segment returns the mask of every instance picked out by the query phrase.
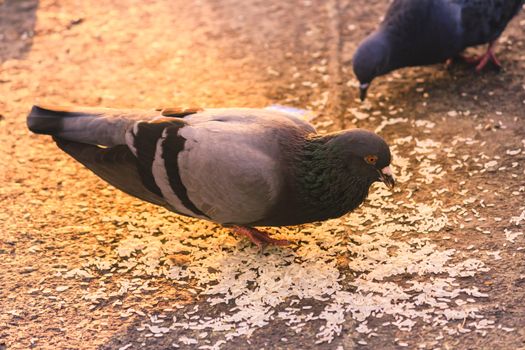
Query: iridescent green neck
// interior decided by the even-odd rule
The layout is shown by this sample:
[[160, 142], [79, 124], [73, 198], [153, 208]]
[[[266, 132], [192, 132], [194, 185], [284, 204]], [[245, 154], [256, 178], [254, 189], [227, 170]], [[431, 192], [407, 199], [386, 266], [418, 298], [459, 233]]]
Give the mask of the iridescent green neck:
[[352, 173], [352, 165], [335, 149], [327, 142], [337, 136], [333, 134], [322, 137], [317, 136], [308, 140], [303, 146], [296, 163], [298, 192], [300, 196], [300, 203], [304, 203], [302, 209], [306, 216], [311, 217], [311, 221], [315, 221], [338, 217], [358, 207], [365, 199], [372, 181], [363, 177], [358, 176]]

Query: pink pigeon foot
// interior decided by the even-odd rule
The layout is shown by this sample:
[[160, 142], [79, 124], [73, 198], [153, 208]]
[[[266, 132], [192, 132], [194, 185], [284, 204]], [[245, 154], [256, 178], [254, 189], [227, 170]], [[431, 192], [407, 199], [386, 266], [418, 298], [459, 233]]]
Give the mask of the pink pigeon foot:
[[496, 43], [492, 42], [489, 45], [485, 54], [480, 57], [478, 56], [469, 57], [465, 56], [460, 56], [464, 61], [469, 64], [476, 64], [476, 70], [478, 73], [482, 71], [489, 62], [492, 62], [499, 70], [501, 67], [501, 63], [496, 57], [493, 50]]
[[257, 246], [261, 252], [269, 245], [282, 246], [286, 246], [291, 244], [292, 242], [285, 240], [281, 240], [272, 238], [266, 233], [251, 227], [233, 226], [233, 233], [238, 234], [245, 236]]

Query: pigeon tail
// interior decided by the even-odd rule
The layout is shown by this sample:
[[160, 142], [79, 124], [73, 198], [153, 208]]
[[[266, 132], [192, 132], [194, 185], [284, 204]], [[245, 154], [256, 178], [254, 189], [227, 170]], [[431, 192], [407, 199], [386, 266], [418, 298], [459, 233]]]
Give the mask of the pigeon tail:
[[95, 145], [110, 147], [126, 143], [125, 135], [127, 131], [137, 120], [150, 119], [158, 115], [159, 112], [148, 113], [132, 111], [118, 111], [110, 109], [96, 108], [75, 108], [53, 107], [39, 105], [35, 105], [28, 116], [27, 121], [28, 128], [35, 133], [56, 136], [66, 140]]
[[58, 133], [63, 129], [63, 125], [62, 120], [68, 113], [67, 112], [54, 110], [50, 107], [46, 107], [34, 105], [27, 119], [27, 123], [28, 127], [32, 132], [40, 134], [54, 135]]

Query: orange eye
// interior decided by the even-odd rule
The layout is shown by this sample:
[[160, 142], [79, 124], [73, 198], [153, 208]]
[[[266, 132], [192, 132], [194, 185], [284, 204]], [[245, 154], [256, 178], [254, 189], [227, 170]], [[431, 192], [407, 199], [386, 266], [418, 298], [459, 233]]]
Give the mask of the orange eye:
[[375, 165], [378, 159], [378, 157], [374, 155], [368, 155], [364, 158], [365, 160], [368, 164]]

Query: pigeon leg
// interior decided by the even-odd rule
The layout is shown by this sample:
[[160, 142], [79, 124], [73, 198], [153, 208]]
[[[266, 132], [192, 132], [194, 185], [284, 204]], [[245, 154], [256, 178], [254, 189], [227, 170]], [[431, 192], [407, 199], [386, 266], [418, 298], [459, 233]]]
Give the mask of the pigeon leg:
[[257, 245], [257, 246], [261, 252], [269, 245], [284, 246], [290, 245], [292, 243], [287, 240], [280, 240], [272, 238], [266, 233], [256, 229], [255, 228], [239, 226], [233, 226], [233, 233], [238, 234], [245, 236], [250, 239], [253, 243]]
[[447, 70], [453, 65], [454, 61], [454, 59], [452, 58], [450, 58], [446, 60], [445, 63], [445, 69], [447, 69]]
[[468, 64], [476, 64], [476, 72], [481, 72], [489, 62], [492, 62], [498, 69], [501, 68], [501, 64], [494, 54], [494, 50], [495, 42], [491, 42], [488, 47], [486, 53], [480, 57], [481, 56], [468, 56], [460, 55], [461, 59]]
[[479, 72], [484, 68], [489, 61], [493, 63], [497, 68], [501, 68], [501, 64], [494, 54], [493, 50], [495, 43], [496, 42], [491, 42], [488, 47], [486, 52], [481, 58], [477, 66], [476, 67], [476, 71]]

